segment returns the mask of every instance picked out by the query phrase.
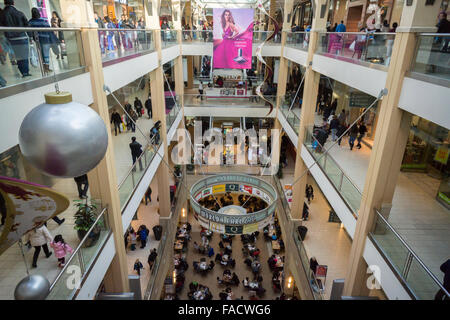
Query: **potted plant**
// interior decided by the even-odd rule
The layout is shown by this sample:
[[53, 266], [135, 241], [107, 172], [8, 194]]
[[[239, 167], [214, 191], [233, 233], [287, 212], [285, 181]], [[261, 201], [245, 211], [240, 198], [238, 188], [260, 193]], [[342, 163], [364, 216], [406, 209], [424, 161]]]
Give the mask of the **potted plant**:
[[[92, 201], [89, 205], [87, 199], [84, 203], [83, 200], [74, 200], [74, 206], [77, 207], [77, 211], [74, 216], [75, 220], [75, 224], [74, 229], [77, 230], [77, 234], [80, 241], [84, 238], [86, 234], [95, 222], [98, 214], [97, 207]], [[90, 247], [96, 244], [100, 236], [101, 229], [99, 223], [90, 233], [85, 242], [84, 247]]]

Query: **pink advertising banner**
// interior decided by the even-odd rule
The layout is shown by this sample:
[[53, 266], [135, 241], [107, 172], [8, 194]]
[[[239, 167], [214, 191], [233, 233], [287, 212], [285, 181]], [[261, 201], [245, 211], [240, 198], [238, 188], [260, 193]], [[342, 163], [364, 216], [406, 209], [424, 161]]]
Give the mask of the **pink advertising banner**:
[[213, 54], [213, 68], [218, 69], [251, 69], [252, 65], [252, 44], [254, 17], [254, 9], [235, 9], [213, 8], [213, 41], [214, 45]]

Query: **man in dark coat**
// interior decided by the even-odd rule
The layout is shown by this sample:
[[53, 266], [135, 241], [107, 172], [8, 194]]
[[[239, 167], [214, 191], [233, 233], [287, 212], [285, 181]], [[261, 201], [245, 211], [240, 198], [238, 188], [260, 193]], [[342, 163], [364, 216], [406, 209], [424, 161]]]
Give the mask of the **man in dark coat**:
[[[17, 61], [17, 65], [22, 76], [23, 77], [27, 77], [32, 75], [29, 72], [29, 40], [27, 35], [25, 32], [17, 31], [11, 31], [7, 32], [4, 32], [5, 37], [7, 38], [15, 55]], [[0, 18], [0, 25], [6, 27], [29, 27], [28, 20], [24, 13], [18, 10], [14, 6], [14, 0], [4, 0], [5, 7], [3, 13]]]
[[147, 113], [150, 120], [152, 117], [152, 103], [150, 95], [149, 97], [145, 102], [145, 108], [147, 109]]
[[120, 126], [122, 122], [122, 120], [120, 114], [116, 111], [118, 110], [114, 110], [114, 111], [111, 116], [111, 123], [114, 123], [115, 136], [117, 136], [117, 132], [118, 130], [120, 134]]
[[142, 111], [143, 107], [141, 100], [137, 97], [135, 97], [134, 106], [135, 109], [138, 116], [139, 117], [143, 116], [142, 115]]
[[[131, 149], [131, 153], [133, 161], [133, 165], [134, 165], [137, 159], [141, 156], [142, 152], [142, 145], [136, 141], [136, 137], [132, 137], [132, 141], [129, 145], [130, 149]], [[141, 172], [143, 170], [142, 163], [141, 159], [139, 159], [139, 164]], [[137, 170], [135, 169], [137, 168], [133, 168], [133, 171]]]

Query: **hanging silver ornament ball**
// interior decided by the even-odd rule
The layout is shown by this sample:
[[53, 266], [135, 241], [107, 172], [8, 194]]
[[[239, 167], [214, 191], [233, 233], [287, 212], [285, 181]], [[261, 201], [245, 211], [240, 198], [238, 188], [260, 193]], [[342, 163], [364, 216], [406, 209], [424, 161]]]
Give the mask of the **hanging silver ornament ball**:
[[16, 300], [45, 300], [49, 293], [50, 285], [49, 281], [45, 277], [41, 275], [36, 274], [32, 275], [26, 277], [20, 281], [16, 287], [14, 292], [14, 296]]
[[89, 107], [73, 101], [70, 93], [66, 92], [50, 93], [45, 95], [46, 103], [37, 106], [26, 115], [21, 125], [19, 133], [19, 144], [23, 155], [31, 164], [47, 175], [66, 178], [80, 176], [95, 168], [105, 155], [108, 144], [108, 136], [106, 126], [102, 119], [94, 110]]

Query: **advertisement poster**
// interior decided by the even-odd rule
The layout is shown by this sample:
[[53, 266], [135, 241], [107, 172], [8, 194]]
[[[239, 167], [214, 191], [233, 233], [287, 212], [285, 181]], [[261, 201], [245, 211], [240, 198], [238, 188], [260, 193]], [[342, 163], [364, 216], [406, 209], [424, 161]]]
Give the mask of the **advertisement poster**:
[[213, 186], [213, 194], [218, 193], [225, 193], [225, 185], [223, 184], [221, 185], [217, 185]]
[[254, 13], [254, 9], [239, 9], [213, 8], [213, 68], [226, 69], [251, 69], [252, 63], [252, 41], [253, 35]]

